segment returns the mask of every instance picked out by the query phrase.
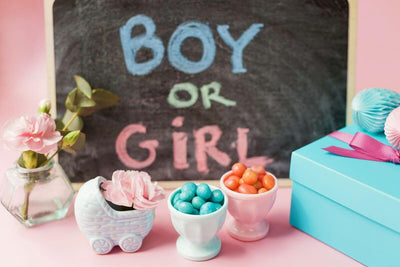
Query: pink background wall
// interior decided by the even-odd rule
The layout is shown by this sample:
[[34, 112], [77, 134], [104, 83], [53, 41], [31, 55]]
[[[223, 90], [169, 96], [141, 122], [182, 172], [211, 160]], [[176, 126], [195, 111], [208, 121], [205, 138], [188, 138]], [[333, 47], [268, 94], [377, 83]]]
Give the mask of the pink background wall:
[[[43, 0], [0, 0], [0, 125], [8, 118], [35, 112], [37, 103], [47, 95], [46, 82], [46, 69]], [[356, 69], [356, 91], [371, 87], [381, 87], [400, 91], [400, 48], [400, 17], [397, 13], [400, 9], [400, 0], [359, 0], [358, 10]], [[15, 158], [1, 148], [0, 155], [7, 153], [6, 162], [0, 162], [0, 172], [5, 166], [9, 166]]]
[[377, 87], [395, 90], [400, 92], [400, 19], [399, 13], [400, 9], [400, 1], [396, 0], [359, 0], [358, 7], [358, 16], [356, 54], [356, 90], [358, 91], [370, 87]]
[[[0, 0], [0, 126], [9, 118], [14, 118], [20, 115], [36, 112], [36, 106], [41, 99], [47, 96], [46, 81], [45, 36], [44, 38], [44, 21], [43, 0]], [[0, 147], [0, 174], [2, 175], [5, 169], [11, 166], [12, 162], [17, 158], [17, 154]]]

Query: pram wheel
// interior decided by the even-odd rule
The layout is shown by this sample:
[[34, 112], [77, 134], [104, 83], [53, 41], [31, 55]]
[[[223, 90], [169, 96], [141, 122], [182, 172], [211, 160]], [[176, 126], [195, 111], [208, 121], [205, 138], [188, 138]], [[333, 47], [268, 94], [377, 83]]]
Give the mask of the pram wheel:
[[142, 237], [138, 235], [131, 233], [126, 235], [119, 240], [119, 245], [122, 250], [126, 252], [134, 252], [141, 248], [142, 242]]
[[99, 254], [106, 254], [112, 250], [113, 246], [112, 242], [109, 239], [101, 237], [97, 237], [99, 238], [91, 238], [90, 240], [90, 244], [93, 250], [94, 251]]

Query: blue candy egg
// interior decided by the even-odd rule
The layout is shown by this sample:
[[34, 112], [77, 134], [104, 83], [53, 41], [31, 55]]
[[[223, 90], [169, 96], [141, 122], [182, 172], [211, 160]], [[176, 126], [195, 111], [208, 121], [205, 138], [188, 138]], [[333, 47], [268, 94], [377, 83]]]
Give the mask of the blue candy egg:
[[188, 190], [184, 191], [182, 191], [179, 196], [180, 196], [180, 200], [181, 199], [184, 201], [191, 202], [194, 196], [195, 196], [195, 192]]
[[197, 186], [196, 195], [197, 193], [197, 197], [198, 196], [204, 199], [204, 200], [208, 200], [211, 196], [211, 190], [210, 188], [207, 184], [203, 183], [202, 183]]
[[191, 203], [183, 201], [178, 204], [178, 210], [184, 213], [188, 214], [192, 214], [194, 209]]
[[197, 188], [196, 184], [193, 183], [193, 182], [189, 182], [185, 183], [183, 186], [182, 184], [181, 191], [192, 191], [195, 195]]
[[223, 206], [221, 204], [215, 203], [215, 210], [217, 210], [221, 208]]
[[172, 203], [174, 206], [177, 201], [178, 200], [180, 199], [180, 191], [178, 191], [174, 196], [172, 202]]
[[217, 206], [215, 205], [219, 205], [212, 202], [207, 202], [201, 206], [199, 213], [201, 215], [209, 214], [217, 210]]
[[197, 209], [193, 209], [193, 213], [191, 214], [198, 215], [199, 215], [199, 210]]
[[178, 199], [175, 203], [174, 205], [173, 203], [174, 208], [177, 210], [179, 210], [179, 204], [184, 201], [180, 200], [182, 199]]
[[364, 90], [357, 94], [352, 101], [351, 106], [352, 112], [352, 116], [356, 124], [357, 124], [362, 128], [367, 131], [375, 133], [379, 132], [383, 132], [386, 119], [391, 111], [396, 108], [400, 106], [400, 94], [390, 90], [385, 89], [373, 88], [368, 89]]
[[198, 196], [195, 196], [192, 200], [192, 204], [195, 209], [200, 209], [200, 208], [206, 201], [202, 198]]
[[220, 203], [224, 200], [224, 196], [221, 190], [217, 189], [213, 191], [212, 192], [211, 197], [211, 201], [215, 203]]

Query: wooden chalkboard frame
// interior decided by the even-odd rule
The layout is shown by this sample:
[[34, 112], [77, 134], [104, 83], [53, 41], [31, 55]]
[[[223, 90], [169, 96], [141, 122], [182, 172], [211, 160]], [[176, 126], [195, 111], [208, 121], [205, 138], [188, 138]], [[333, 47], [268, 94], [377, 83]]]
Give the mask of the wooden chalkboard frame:
[[[46, 47], [47, 78], [48, 95], [53, 105], [52, 115], [56, 116], [57, 113], [56, 108], [56, 94], [55, 65], [54, 42], [53, 15], [53, 5], [56, 0], [44, 0], [45, 29]], [[355, 70], [356, 40], [357, 20], [358, 0], [348, 0], [349, 6], [349, 18], [348, 41], [348, 58], [347, 81], [347, 94], [346, 123], [347, 125], [352, 123], [350, 104], [355, 94]], [[158, 183], [166, 189], [172, 189], [178, 187], [187, 181], [178, 180], [180, 181], [162, 181]], [[280, 187], [291, 187], [291, 180], [287, 178], [283, 178], [278, 180]], [[219, 180], [210, 180], [200, 181], [200, 180], [196, 182], [206, 182], [213, 185], [219, 185]], [[79, 189], [82, 183], [73, 183], [75, 190]]]

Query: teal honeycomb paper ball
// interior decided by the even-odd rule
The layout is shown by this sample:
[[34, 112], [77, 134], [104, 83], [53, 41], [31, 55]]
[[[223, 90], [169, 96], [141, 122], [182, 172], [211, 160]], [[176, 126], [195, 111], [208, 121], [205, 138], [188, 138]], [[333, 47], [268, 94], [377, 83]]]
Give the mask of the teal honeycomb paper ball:
[[400, 106], [400, 94], [397, 93], [391, 90], [376, 88], [371, 88], [364, 90], [357, 94], [352, 101], [351, 105], [353, 121], [366, 131], [373, 133], [383, 132], [386, 120], [391, 111], [396, 108]]

